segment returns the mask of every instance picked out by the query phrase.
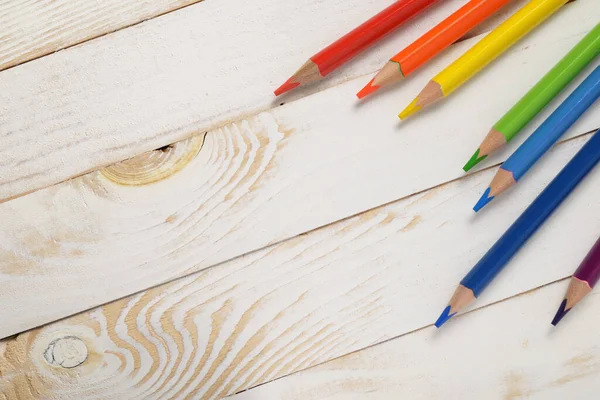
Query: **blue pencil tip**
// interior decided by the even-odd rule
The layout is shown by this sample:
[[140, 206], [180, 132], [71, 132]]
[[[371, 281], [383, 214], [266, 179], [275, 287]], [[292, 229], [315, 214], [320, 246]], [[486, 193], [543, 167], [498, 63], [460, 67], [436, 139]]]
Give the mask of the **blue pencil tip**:
[[473, 209], [476, 213], [477, 212], [495, 198], [493, 196], [489, 196], [491, 190], [492, 189], [488, 187], [483, 194], [479, 200], [476, 204]]
[[440, 328], [441, 326], [455, 315], [456, 315], [456, 312], [451, 314], [450, 315], [450, 311], [451, 307], [448, 305], [443, 311], [435, 323], [436, 328]]

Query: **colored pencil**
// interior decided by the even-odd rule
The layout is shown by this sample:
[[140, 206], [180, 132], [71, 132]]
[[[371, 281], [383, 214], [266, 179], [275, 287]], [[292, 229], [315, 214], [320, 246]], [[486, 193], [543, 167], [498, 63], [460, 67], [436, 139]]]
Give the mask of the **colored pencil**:
[[514, 44], [564, 5], [569, 0], [532, 0], [487, 35], [459, 58], [434, 77], [419, 94], [399, 115], [399, 119], [404, 119], [414, 114], [447, 96], [454, 91]]
[[384, 86], [390, 85], [401, 81], [457, 40], [490, 16], [511, 0], [471, 0], [466, 4], [390, 59], [375, 76], [356, 96], [360, 99]]
[[387, 34], [391, 32], [438, 0], [399, 0], [313, 56], [290, 78], [273, 92], [277, 96], [284, 93], [298, 86], [322, 79], [350, 59], [363, 51]]
[[567, 98], [535, 131], [502, 165], [473, 209], [477, 212], [496, 197], [517, 183], [527, 172], [545, 153], [583, 114], [600, 96], [600, 65], [567, 97]]
[[592, 169], [600, 159], [600, 133], [596, 132], [523, 213], [509, 228], [463, 279], [446, 307], [435, 324], [438, 328], [464, 308], [473, 302], [500, 272], [517, 252]]
[[494, 125], [476, 151], [463, 168], [466, 173], [489, 155], [503, 147], [511, 140], [556, 96], [595, 58], [600, 54], [600, 24], [598, 24], [570, 51]]
[[591, 291], [600, 278], [600, 237], [596, 242], [572, 276], [567, 292], [551, 324], [556, 326], [565, 315]]

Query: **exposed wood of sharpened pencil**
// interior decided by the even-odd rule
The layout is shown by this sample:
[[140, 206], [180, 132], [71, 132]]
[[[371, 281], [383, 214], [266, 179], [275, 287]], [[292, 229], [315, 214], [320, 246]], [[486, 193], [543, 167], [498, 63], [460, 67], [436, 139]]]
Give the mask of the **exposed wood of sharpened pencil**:
[[460, 284], [455, 291], [447, 306], [442, 313], [438, 319], [435, 323], [435, 326], [439, 328], [447, 321], [459, 312], [463, 310], [475, 301], [475, 296], [472, 290]]
[[511, 0], [471, 0], [463, 6], [390, 59], [375, 76], [356, 96], [360, 99], [376, 91], [381, 87], [393, 84], [401, 80], [421, 67], [449, 46], [464, 37], [466, 33], [484, 21], [509, 2]]
[[[588, 33], [510, 109], [494, 126], [494, 130], [502, 135], [497, 144], [502, 146], [514, 138], [536, 115], [574, 79], [579, 75], [582, 70], [600, 54], [600, 23]], [[463, 168], [466, 172], [473, 167], [493, 151], [498, 150], [491, 147], [485, 155], [478, 149]], [[489, 134], [482, 145], [488, 140]]]
[[[530, 169], [560, 138], [595, 102], [600, 96], [600, 66], [597, 66], [584, 80], [525, 141], [503, 164], [491, 185], [489, 193], [485, 193], [475, 207], [477, 209], [486, 204], [496, 196], [507, 189], [521, 179]], [[600, 39], [597, 44], [600, 45]]]
[[401, 65], [399, 63], [392, 61], [388, 61], [384, 66], [366, 86], [357, 93], [357, 97], [361, 99], [383, 86], [390, 85], [398, 82], [404, 79], [404, 76], [401, 69]]
[[484, 192], [474, 207], [474, 211], [478, 212], [482, 208], [494, 199], [494, 197], [502, 193], [517, 183], [512, 172], [506, 170], [501, 167], [497, 172], [491, 182], [489, 186]]
[[[305, 52], [314, 47], [314, 39], [311, 34], [316, 8], [324, 15], [334, 5], [343, 8], [343, 14], [331, 13], [326, 19], [335, 35], [343, 33], [349, 17], [356, 20], [366, 13], [375, 12], [378, 7], [371, 2], [354, 0], [311, 3], [313, 8], [292, 1], [266, 0], [258, 7], [244, 0], [229, 0], [230, 7], [222, 8], [219, 2], [206, 1], [188, 8], [183, 12], [174, 12], [127, 29], [42, 58], [35, 62], [3, 71], [0, 75], [0, 100], [3, 122], [0, 127], [0, 202], [37, 190], [205, 131], [220, 127], [273, 108], [273, 79], [285, 81], [293, 71], [281, 71], [282, 62], [289, 58], [289, 48], [280, 44], [286, 35], [296, 31], [295, 46]], [[546, 65], [557, 59], [600, 19], [600, 9], [586, 0], [568, 6], [549, 28], [542, 27], [523, 45], [531, 49], [515, 51], [514, 56], [527, 61], [530, 54], [536, 53]], [[320, 84], [319, 89], [325, 89], [373, 72], [373, 62], [383, 65], [398, 45], [405, 45], [459, 6], [465, 0], [445, 0], [420, 18], [405, 23], [401, 33], [371, 49], [368, 58], [359, 58], [345, 69], [344, 74], [336, 74]], [[471, 39], [451, 47], [431, 64], [427, 74], [431, 75], [462, 53], [478, 39]], [[273, 14], [294, 15], [295, 19], [284, 25], [267, 23]], [[269, 27], [269, 35], [261, 35], [261, 29], [247, 30], [252, 21]], [[234, 14], [241, 19], [226, 30], [218, 29], [229, 22]], [[535, 84], [527, 77], [515, 77], [511, 82], [519, 81], [529, 85]], [[256, 53], [269, 48], [268, 56], [257, 62]], [[298, 58], [287, 66], [296, 69], [301, 63]], [[352, 98], [359, 87], [354, 87], [349, 94]], [[537, 68], [529, 62], [523, 69]], [[304, 98], [309, 91], [294, 94]], [[541, 75], [545, 71], [536, 69], [534, 75]], [[232, 54], [236, 54], [236, 64], [232, 65]], [[80, 132], [86, 132], [84, 143]], [[181, 36], [182, 29], [189, 33]]]
[[475, 297], [472, 290], [462, 285], [459, 285], [456, 290], [449, 302], [450, 309], [451, 313], [455, 313], [461, 311], [470, 305], [475, 299]]
[[489, 195], [494, 197], [502, 193], [507, 190], [512, 186], [516, 184], [513, 174], [509, 171], [499, 168], [496, 174], [492, 180], [490, 184], [490, 191]]
[[[414, 331], [429, 325], [437, 304], [447, 301], [456, 268], [473, 259], [518, 210], [508, 207], [504, 215], [489, 213], [483, 223], [470, 222], [465, 204], [493, 177], [490, 169], [370, 211], [195, 274], [0, 342], [0, 394], [11, 400], [12, 389], [24, 394], [19, 400], [51, 399], [84, 400], [93, 391], [117, 399], [143, 398], [149, 392], [156, 398], [219, 398], [399, 336], [410, 337]], [[600, 188], [591, 181], [569, 206], [569, 212], [557, 214], [556, 225], [581, 227], [572, 233], [572, 251], [562, 251], [562, 232], [547, 230], [543, 240], [547, 252], [525, 251], [490, 294], [475, 305], [476, 309], [566, 277], [564, 265], [576, 265], [588, 242], [598, 235], [588, 216], [591, 206], [594, 217], [600, 217], [600, 203]], [[72, 368], [64, 368], [51, 358], [53, 344], [72, 336], [86, 343], [90, 356], [87, 362]], [[549, 165], [533, 178], [538, 183], [547, 182], [586, 140], [589, 135], [555, 146]], [[534, 320], [538, 329], [547, 318], [548, 302], [564, 294], [564, 287], [560, 285], [521, 318]], [[450, 246], [466, 229], [479, 239], [465, 242], [463, 246]], [[450, 339], [449, 344], [466, 334], [463, 329], [452, 329], [436, 339]], [[522, 194], [528, 201], [536, 196], [536, 189], [525, 185]], [[497, 340], [478, 342], [491, 351], [499, 346]], [[431, 329], [425, 329], [428, 352], [432, 344]], [[30, 383], [42, 393], [29, 396]], [[481, 311], [482, 315], [496, 309], [497, 304]], [[515, 342], [521, 356], [521, 344], [526, 336]], [[527, 268], [533, 265], [544, 265], [543, 269]], [[529, 306], [533, 297], [523, 296]], [[54, 345], [56, 356], [64, 354]], [[496, 319], [492, 328], [497, 331], [499, 323]], [[256, 396], [259, 400], [279, 397]], [[430, 248], [445, 249], [433, 253]], [[180, 389], [184, 395], [173, 396]], [[506, 319], [516, 317], [507, 312]], [[423, 268], [413, 268], [416, 262]]]
[[557, 325], [567, 312], [583, 299], [586, 295], [590, 293], [600, 278], [600, 237], [592, 247], [573, 275], [565, 297], [560, 306], [552, 322], [553, 325]]
[[[15, 263], [4, 263], [10, 277], [4, 278], [0, 301], [12, 307], [0, 307], [0, 336], [18, 332], [192, 272], [376, 206], [460, 177], [459, 171], [451, 168], [439, 169], [435, 165], [458, 165], [464, 156], [457, 152], [448, 152], [449, 148], [465, 148], [494, 118], [494, 107], [486, 107], [474, 116], [480, 97], [474, 88], [466, 88], [462, 101], [440, 109], [437, 118], [417, 120], [403, 127], [402, 135], [395, 134], [396, 127], [384, 117], [398, 102], [398, 97], [381, 98], [385, 107], [374, 107], [367, 117], [353, 108], [358, 79], [253, 117], [245, 115], [221, 128], [209, 132], [198, 155], [182, 170], [155, 184], [142, 186], [122, 186], [95, 172], [0, 205], [0, 217], [5, 235], [1, 237], [3, 260], [19, 255]], [[483, 85], [490, 90], [504, 93], [493, 100], [500, 104], [511, 103], [510, 96], [501, 88], [508, 82], [514, 86], [530, 86], [553, 59], [557, 59], [585, 33], [571, 23], [573, 18], [589, 24], [585, 14], [594, 15], [583, 3], [557, 21], [562, 28], [559, 33], [554, 26], [544, 27], [524, 42], [527, 49], [519, 49], [498, 62], [498, 71], [502, 79], [482, 78]], [[437, 70], [468, 48], [477, 38], [454, 46], [427, 67], [428, 71]], [[600, 126], [600, 115], [590, 112], [566, 137], [571, 138]], [[450, 137], [444, 131], [450, 122], [467, 119], [472, 122]], [[402, 170], [415, 165], [423, 165], [418, 174], [389, 175], [390, 169]], [[51, 238], [61, 244], [55, 257], [39, 258], [38, 252], [55, 249]], [[522, 77], [510, 73], [510, 65], [522, 65]], [[436, 164], [423, 164], [423, 153], [437, 159]], [[324, 187], [328, 188], [329, 202], [319, 203]], [[29, 294], [43, 292], [48, 302], [40, 304], [37, 297]], [[68, 251], [75, 245], [83, 252], [73, 258]], [[397, 148], [411, 148], [410, 152], [399, 158]], [[109, 135], [111, 142], [123, 139], [118, 135]], [[39, 235], [31, 239], [31, 225]], [[44, 271], [43, 279], [31, 271]], [[368, 135], [361, 134], [366, 128], [374, 130]], [[59, 285], [60, 291], [47, 289]], [[408, 101], [407, 92], [400, 99]], [[311, 165], [307, 176], [307, 159]], [[33, 248], [24, 245], [36, 242]]]
[[[312, 75], [312, 80], [307, 79], [304, 84], [326, 76], [343, 64], [371, 46], [379, 40], [439, 0], [398, 0], [377, 14], [314, 55], [309, 59], [318, 67], [319, 75]], [[275, 95], [280, 95], [300, 85], [297, 78], [285, 82], [282, 86], [275, 90]]]
[[[573, 191], [588, 175], [593, 170], [600, 160], [600, 134], [598, 129], [587, 142], [515, 221], [465, 276], [461, 281], [460, 284], [472, 290], [477, 298], [505, 268], [510, 261]], [[446, 307], [436, 323], [438, 327], [451, 318], [455, 314], [449, 314]]]
[[437, 335], [433, 328], [428, 327], [265, 384], [236, 395], [227, 400], [317, 400], [452, 399], [557, 400], [594, 398], [598, 388], [600, 349], [598, 342], [600, 296], [590, 296], [584, 318], [573, 318], [568, 328], [549, 333], [547, 324], [549, 300], [561, 294], [564, 282], [556, 282], [464, 315], [460, 319], [460, 326]]
[[[559, 9], [565, 4], [568, 0], [532, 0], [492, 31], [455, 61], [440, 72], [432, 79], [440, 84], [445, 96], [449, 95], [482, 70]], [[415, 100], [399, 115], [409, 116], [419, 111], [425, 107], [415, 107]]]
[[570, 281], [566, 296], [561, 303], [551, 323], [552, 325], [556, 326], [572, 308], [584, 298], [588, 294], [592, 291], [592, 289], [587, 281], [581, 280], [576, 277], [572, 277]]
[[320, 73], [318, 66], [311, 60], [308, 60], [292, 77], [278, 88], [274, 92], [277, 96], [286, 92], [292, 89], [301, 85], [310, 83], [318, 80], [324, 77]]
[[588, 294], [592, 291], [590, 284], [586, 281], [579, 279], [576, 277], [572, 277], [567, 292], [565, 296], [566, 304], [566, 311], [572, 308], [584, 298]]
[[423, 109], [428, 107], [443, 98], [444, 94], [441, 85], [437, 82], [431, 79], [426, 85], [416, 98], [406, 108], [399, 115], [399, 119], [405, 119], [417, 112]]
[[488, 133], [485, 138], [482, 142], [479, 147], [470, 159], [463, 168], [465, 172], [469, 170], [476, 164], [489, 155], [506, 145], [507, 142], [505, 136], [494, 128], [492, 128]]

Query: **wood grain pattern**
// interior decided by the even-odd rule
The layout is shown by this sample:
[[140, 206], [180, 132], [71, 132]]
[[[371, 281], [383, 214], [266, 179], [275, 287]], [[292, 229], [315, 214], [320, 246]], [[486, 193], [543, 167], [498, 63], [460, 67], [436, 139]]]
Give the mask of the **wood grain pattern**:
[[[117, 32], [0, 73], [0, 159], [0, 200], [6, 200], [165, 145], [268, 109], [376, 70], [396, 48], [406, 45], [467, 0], [444, 0], [413, 20], [369, 51], [319, 84], [298, 90], [286, 97], [274, 100], [272, 91], [294, 71], [311, 54], [389, 4], [391, 0], [335, 0], [300, 2], [229, 0], [225, 8], [220, 1], [202, 2]], [[598, 11], [592, 8], [589, 18], [594, 19]]]
[[380, 400], [396, 398], [419, 399], [496, 399], [509, 400], [526, 399], [551, 400], [595, 398], [600, 372], [600, 351], [597, 340], [597, 311], [600, 306], [600, 296], [593, 296], [586, 301], [584, 310], [571, 317], [562, 329], [553, 329], [550, 325], [553, 303], [563, 295], [567, 282], [562, 281], [461, 317], [448, 329], [439, 332], [432, 326], [394, 340], [341, 358], [232, 397], [231, 400], [261, 400], [265, 399], [296, 400]]
[[202, 0], [167, 0], [139, 1], [107, 0], [99, 1], [73, 0], [32, 1], [28, 0], [5, 0], [0, 3], [0, 25], [2, 29], [0, 36], [0, 71], [89, 40], [124, 28]]
[[[490, 68], [490, 74], [479, 82], [500, 95], [482, 109], [476, 86], [468, 86], [449, 103], [430, 114], [436, 118], [414, 120], [398, 126], [393, 112], [401, 102], [389, 94], [355, 109], [353, 96], [361, 82], [348, 83], [266, 113], [239, 121], [207, 133], [199, 154], [177, 173], [150, 185], [134, 185], [149, 172], [142, 167], [139, 175], [131, 171], [131, 165], [140, 165], [139, 160], [119, 167], [121, 176], [135, 179], [127, 186], [109, 179], [110, 173], [95, 172], [0, 205], [0, 220], [4, 221], [0, 235], [0, 302], [10, 302], [11, 308], [0, 308], [0, 337], [23, 331], [168, 281], [363, 211], [463, 176], [459, 167], [497, 115], [521, 95], [505, 86], [525, 88], [535, 82], [551, 60], [557, 59], [586, 31], [579, 31], [580, 26], [591, 21], [579, 14], [579, 26], [569, 25], [560, 30], [561, 40], [532, 35], [529, 48], [514, 52]], [[570, 137], [600, 127], [600, 114], [592, 110], [571, 129]], [[411, 90], [423, 84], [417, 78], [407, 83], [400, 97], [412, 96]], [[434, 69], [463, 49], [457, 47], [428, 68]], [[46, 292], [47, 303], [41, 305], [31, 293]], [[448, 135], [448, 126], [469, 127]], [[510, 74], [512, 65], [521, 65], [521, 74]], [[557, 32], [553, 25], [545, 32], [551, 36]], [[447, 149], [465, 149], [465, 154]], [[428, 162], [427, 156], [437, 160], [435, 164]]]
[[[0, 399], [42, 399], [216, 399], [418, 329], [431, 323], [461, 277], [520, 212], [533, 199], [590, 135], [559, 144], [543, 161], [538, 172], [514, 196], [514, 202], [499, 201], [493, 210], [473, 218], [469, 200], [477, 196], [494, 173], [490, 169], [294, 238], [196, 274], [0, 342]], [[478, 302], [477, 308], [568, 276], [581, 257], [597, 237], [600, 218], [590, 222], [589, 215], [600, 215], [600, 188], [596, 183], [600, 175], [600, 168], [585, 181]], [[504, 315], [505, 323], [520, 324], [522, 318], [534, 318], [543, 309], [537, 306], [522, 317], [511, 312]], [[497, 337], [485, 349], [499, 356], [504, 351]], [[443, 333], [447, 335], [465, 324], [462, 317]], [[555, 303], [545, 303], [547, 319], [554, 310]], [[572, 232], [568, 242], [564, 241], [563, 230]], [[279, 397], [258, 395], [252, 398], [269, 399]], [[412, 358], [395, 362], [409, 365]], [[560, 300], [562, 286], [553, 297]], [[449, 341], [462, 335], [456, 330]], [[468, 238], [458, 246], [457, 238]], [[539, 273], [533, 266], [544, 266]], [[485, 325], [495, 331], [489, 320]]]

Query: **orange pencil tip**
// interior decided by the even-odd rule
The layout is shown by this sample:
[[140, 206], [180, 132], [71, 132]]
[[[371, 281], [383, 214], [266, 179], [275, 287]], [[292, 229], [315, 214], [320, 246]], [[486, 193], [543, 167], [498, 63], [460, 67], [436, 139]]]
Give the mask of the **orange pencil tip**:
[[286, 92], [295, 88], [301, 84], [297, 82], [292, 82], [292, 78], [290, 78], [278, 88], [274, 91], [274, 95], [278, 96]]
[[371, 79], [367, 85], [357, 93], [358, 100], [359, 99], [361, 99], [370, 94], [376, 91], [381, 87], [373, 84], [374, 79]]

